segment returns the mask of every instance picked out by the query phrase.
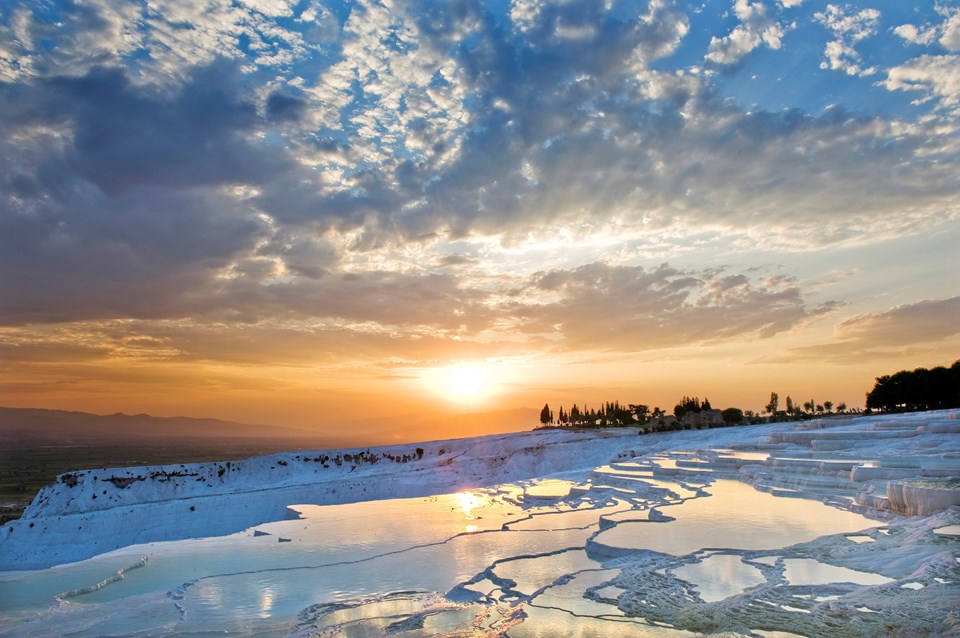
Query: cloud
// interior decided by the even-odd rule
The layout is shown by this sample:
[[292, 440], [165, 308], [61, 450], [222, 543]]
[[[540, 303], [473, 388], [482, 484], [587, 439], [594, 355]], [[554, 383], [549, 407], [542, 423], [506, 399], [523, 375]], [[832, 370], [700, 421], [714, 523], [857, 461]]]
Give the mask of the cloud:
[[415, 327], [405, 329], [385, 328], [368, 323], [335, 325], [312, 322], [266, 321], [239, 325], [213, 322], [124, 320], [108, 322], [78, 322], [53, 329], [32, 327], [0, 342], [5, 364], [43, 366], [51, 362], [109, 367], [118, 363], [165, 365], [203, 364], [244, 366], [307, 367], [337, 365], [422, 366], [452, 359], [481, 359], [519, 352], [516, 344], [484, 343], [468, 340], [458, 340]]
[[[960, 74], [957, 70], [960, 56], [951, 53], [944, 55], [930, 53], [913, 58], [888, 69], [886, 80], [878, 83], [891, 91], [918, 91], [926, 94], [913, 101], [915, 105], [931, 103], [941, 116], [949, 120], [960, 116]], [[930, 46], [936, 42], [945, 49], [952, 52], [960, 51], [960, 9], [938, 6], [935, 12], [943, 17], [942, 23], [933, 25], [926, 23], [919, 27], [912, 24], [906, 24], [896, 27], [893, 32], [909, 43]]]
[[70, 340], [59, 340], [51, 339], [49, 335], [43, 335], [42, 341], [38, 338], [26, 338], [22, 335], [17, 335], [12, 337], [0, 338], [0, 358], [9, 366], [27, 363], [39, 363], [43, 364], [54, 363], [75, 363], [101, 360], [107, 357], [111, 351], [102, 344], [92, 345], [79, 344]]
[[[165, 224], [155, 228], [149, 239], [131, 240], [105, 230], [92, 236], [29, 237], [33, 245], [22, 243], [32, 228], [8, 234], [7, 248], [15, 244], [31, 252], [32, 261], [18, 260], [6, 270], [12, 275], [0, 284], [0, 292], [13, 302], [4, 305], [0, 318], [2, 324], [55, 323], [118, 318], [165, 319], [193, 318], [198, 320], [253, 323], [268, 319], [345, 321], [390, 326], [416, 325], [454, 332], [482, 327], [490, 317], [483, 303], [489, 293], [461, 287], [455, 277], [446, 274], [406, 273], [384, 270], [332, 273], [315, 265], [301, 265], [298, 260], [317, 254], [294, 244], [287, 253], [257, 255], [248, 244], [257, 236], [242, 224], [235, 228], [209, 217], [209, 211], [199, 211], [205, 228], [192, 219], [194, 211], [181, 207], [183, 219], [164, 217]], [[175, 224], [190, 228], [190, 239], [182, 237]]]
[[[328, 144], [305, 135], [321, 115], [336, 123], [365, 104], [358, 92], [329, 116], [310, 87], [269, 88], [260, 97], [242, 90], [245, 76], [228, 61], [193, 69], [178, 91], [159, 91], [132, 82], [129, 71], [98, 66], [79, 76], [57, 76], [0, 87], [3, 129], [3, 262], [4, 322], [13, 323], [118, 318], [220, 317], [252, 322], [281, 315], [390, 322], [387, 300], [411, 304], [412, 310], [396, 319], [456, 329], [454, 309], [482, 323], [489, 318], [484, 291], [464, 289], [451, 272], [396, 272], [375, 264], [346, 272], [347, 255], [374, 254], [401, 240], [429, 243], [444, 237], [523, 235], [546, 226], [613, 219], [638, 238], [691, 227], [755, 233], [759, 241], [794, 246], [842, 242], [868, 233], [897, 233], [956, 213], [957, 176], [948, 163], [919, 166], [910, 160], [926, 152], [923, 135], [891, 129], [884, 121], [833, 110], [817, 118], [797, 112], [744, 112], [715, 98], [702, 78], [648, 69], [647, 62], [676, 45], [688, 28], [683, 17], [665, 4], [639, 23], [613, 20], [593, 4], [543, 9], [540, 27], [516, 41], [473, 13], [434, 34], [427, 13], [410, 22], [385, 13], [358, 13], [343, 74], [383, 74], [367, 113], [374, 128], [416, 128], [423, 114], [410, 118], [383, 102], [393, 81], [401, 104], [409, 92], [434, 92], [431, 104], [446, 104], [469, 86], [475, 103], [444, 133], [427, 135], [446, 148], [411, 157], [417, 145], [394, 148], [357, 130]], [[600, 29], [585, 42], [556, 41], [556, 26], [575, 19], [574, 9], [590, 14]], [[448, 60], [439, 54], [442, 43], [471, 28], [477, 44]], [[303, 155], [323, 148], [344, 166], [306, 165]], [[463, 88], [431, 84], [448, 68]], [[415, 43], [435, 53], [402, 64]], [[383, 44], [398, 32], [410, 41], [411, 49]], [[353, 236], [349, 243], [331, 242], [331, 233]]]
[[[734, 12], [740, 23], [729, 35], [719, 38], [715, 37], [711, 39], [706, 59], [717, 64], [728, 65], [737, 63], [753, 50], [763, 44], [775, 50], [780, 48], [782, 38], [788, 28], [767, 14], [767, 6], [758, 0], [752, 3], [748, 0], [734, 0]], [[782, 6], [798, 6], [799, 2], [784, 2]]]
[[766, 358], [761, 362], [770, 363], [817, 360], [834, 363], [845, 363], [921, 353], [927, 354], [942, 353], [944, 345], [955, 343], [960, 331], [960, 324], [956, 321], [960, 313], [960, 297], [926, 300], [910, 304], [899, 305], [882, 312], [859, 314], [836, 323], [832, 342], [810, 346], [792, 348], [781, 355]]
[[522, 330], [557, 339], [560, 346], [567, 349], [615, 349], [626, 353], [685, 345], [708, 344], [754, 337], [765, 338], [799, 326], [832, 309], [833, 303], [808, 311], [794, 280], [782, 276], [753, 281], [741, 274], [730, 274], [722, 270], [696, 272], [682, 271], [663, 265], [654, 270], [594, 263], [571, 270], [561, 270], [539, 273], [533, 277], [528, 294], [555, 298], [542, 304], [532, 303], [516, 308]]
[[261, 124], [256, 107], [238, 95], [229, 81], [231, 66], [198, 69], [175, 96], [148, 92], [131, 84], [122, 70], [96, 68], [81, 77], [54, 77], [26, 85], [0, 85], [2, 194], [0, 198], [0, 292], [14, 302], [3, 305], [3, 322], [74, 320], [93, 317], [154, 315], [157, 308], [178, 306], [271, 232], [250, 203], [232, 192], [236, 185], [255, 186], [292, 167], [284, 152], [275, 148], [255, 148], [250, 136]]
[[896, 27], [893, 31], [896, 35], [910, 43], [928, 46], [937, 40], [941, 46], [949, 51], [960, 51], [960, 9], [952, 9], [948, 7], [937, 7], [936, 12], [944, 17], [943, 23], [936, 25], [925, 24], [919, 27], [912, 24], [906, 24]]
[[251, 219], [223, 212], [235, 202], [224, 198], [193, 198], [159, 190], [140, 190], [108, 200], [75, 184], [62, 189], [60, 195], [85, 200], [81, 205], [64, 206], [59, 202], [44, 202], [26, 215], [3, 215], [0, 219], [0, 270], [0, 295], [12, 302], [4, 304], [0, 319], [5, 324], [72, 321], [87, 318], [150, 316], [168, 313], [185, 304], [237, 256], [247, 250], [259, 235], [259, 226]]
[[[283, 81], [222, 60], [241, 55], [220, 37], [224, 22], [235, 24], [237, 7], [196, 10], [174, 2], [158, 5], [157, 15], [181, 24], [194, 24], [205, 51], [195, 59], [216, 61], [176, 69], [177, 89], [143, 85], [143, 67], [116, 55], [128, 68], [94, 67], [78, 75], [44, 76], [10, 85], [5, 117], [20, 128], [57, 127], [64, 164], [108, 195], [160, 183], [183, 190], [180, 196], [230, 200], [242, 215], [260, 211], [289, 232], [358, 232], [353, 248], [368, 251], [399, 241], [427, 242], [476, 234], [501, 237], [507, 242], [548, 225], [617, 219], [640, 234], [674, 226], [755, 233], [781, 245], [820, 245], [918, 228], [950, 215], [952, 186], [943, 169], [917, 170], [913, 160], [929, 154], [929, 132], [836, 109], [817, 118], [800, 112], [747, 111], [721, 99], [707, 77], [651, 69], [652, 62], [672, 54], [689, 31], [689, 18], [675, 3], [654, 1], [639, 17], [589, 1], [540, 6], [523, 29], [470, 2], [451, 12], [429, 4], [398, 8], [358, 1], [343, 21], [341, 40], [316, 44], [316, 62]], [[774, 47], [778, 41], [765, 5], [740, 1], [734, 6], [743, 26]], [[152, 15], [131, 17], [126, 30], [151, 32]], [[831, 15], [839, 30], [859, 36], [840, 14]], [[12, 121], [6, 116], [15, 100], [27, 104]], [[270, 12], [248, 11], [252, 22], [267, 20]], [[198, 192], [199, 188], [234, 188], [233, 194]], [[110, 4], [90, 4], [90, 11], [106, 12]], [[573, 24], [593, 25], [572, 37]], [[22, 184], [35, 177], [19, 169]]]
[[186, 317], [177, 316], [185, 307], [145, 308], [141, 318], [115, 320], [75, 320], [53, 325], [37, 323], [9, 330], [0, 343], [8, 365], [42, 371], [52, 352], [63, 349], [67, 358], [92, 374], [98, 369], [109, 370], [120, 362], [139, 365], [317, 366], [366, 365], [378, 367], [427, 366], [454, 360], [476, 360], [547, 351], [583, 352], [601, 350], [639, 352], [694, 345], [713, 345], [772, 336], [798, 328], [834, 310], [835, 302], [809, 309], [794, 279], [780, 275], [759, 279], [723, 270], [687, 271], [664, 265], [652, 270], [594, 263], [572, 269], [540, 272], [526, 279], [513, 278], [494, 294], [437, 277], [404, 277], [393, 274], [331, 277], [313, 287], [295, 286], [249, 290], [243, 279], [237, 280], [238, 289], [196, 289]]
[[[47, 5], [6, 6], [0, 57], [8, 63], [0, 90], [0, 273], [1, 321], [9, 325], [67, 324], [97, 320], [184, 321], [252, 325], [313, 322], [328, 330], [447, 337], [548, 335], [570, 348], [612, 342], [592, 332], [586, 309], [598, 296], [583, 281], [588, 272], [600, 277], [611, 296], [622, 279], [628, 300], [611, 323], [645, 330], [652, 345], [780, 333], [814, 317], [796, 286], [704, 272], [636, 270], [655, 246], [697, 257], [703, 237], [711, 237], [709, 251], [735, 250], [736, 242], [760, 249], [798, 250], [883, 239], [950, 222], [960, 211], [956, 155], [930, 125], [831, 108], [819, 114], [744, 108], [723, 96], [709, 75], [660, 64], [678, 51], [691, 27], [685, 8], [666, 0], [650, 2], [638, 13], [620, 5], [581, 1], [514, 6], [516, 16], [493, 14], [484, 3], [388, 5], [360, 0], [335, 15], [315, 5], [159, 2], [148, 12], [138, 5], [101, 1], [64, 4], [62, 26], [55, 31]], [[734, 11], [752, 46], [778, 47], [783, 29], [765, 4], [737, 1]], [[947, 98], [953, 84], [933, 65], [901, 76], [895, 89], [922, 88]], [[824, 20], [851, 42], [871, 30], [870, 21], [827, 9]], [[564, 308], [506, 294], [510, 288], [562, 297], [573, 313], [559, 332], [551, 327]], [[525, 282], [536, 272], [559, 283], [549, 290]], [[622, 266], [589, 264], [602, 256]], [[665, 326], [676, 319], [676, 340]]]
[[78, 174], [111, 196], [137, 186], [158, 185], [169, 188], [238, 183], [257, 184], [290, 167], [283, 153], [264, 148], [255, 149], [244, 137], [260, 125], [255, 104], [245, 101], [230, 81], [232, 67], [216, 65], [195, 70], [190, 81], [171, 99], [151, 95], [132, 87], [124, 71], [114, 68], [95, 68], [82, 77], [54, 77], [16, 95], [20, 100], [12, 119], [37, 126], [65, 123], [71, 127], [72, 146], [68, 160]]
[[[174, 87], [189, 77], [193, 67], [210, 65], [219, 59], [248, 60], [248, 71], [260, 68], [283, 69], [317, 51], [322, 44], [313, 42], [314, 24], [290, 23], [291, 7], [282, 0], [242, 3], [233, 3], [228, 0], [154, 0], [149, 5], [121, 0], [62, 1], [38, 4], [24, 0], [17, 0], [0, 7], [0, 17], [6, 17], [0, 30], [9, 46], [0, 45], [0, 78], [10, 81], [57, 75], [83, 75], [97, 66], [127, 65], [137, 70], [137, 82], [164, 87]], [[57, 46], [44, 45], [54, 40]]]
[[[511, 237], [553, 223], [566, 224], [587, 214], [597, 219], [642, 220], [651, 231], [678, 220], [689, 226], [725, 227], [736, 233], [758, 226], [796, 246], [795, 237], [815, 245], [884, 234], [887, 223], [903, 230], [927, 215], [915, 206], [945, 209], [938, 174], [913, 172], [911, 157], [925, 153], [926, 131], [901, 126], [837, 109], [816, 118], [797, 112], [746, 112], [719, 99], [705, 78], [650, 69], [650, 61], [672, 51], [688, 31], [687, 18], [668, 3], [655, 4], [649, 20], [636, 24], [617, 20], [596, 2], [541, 6], [522, 30], [506, 32], [486, 15], [467, 9], [458, 17], [442, 14], [444, 28], [438, 30], [429, 11], [416, 17], [379, 8], [358, 10], [344, 59], [324, 72], [314, 93], [324, 122], [346, 122], [337, 135], [345, 138], [321, 165], [338, 182], [322, 185], [300, 182], [264, 192], [257, 203], [283, 223], [298, 223], [336, 209], [340, 214], [335, 223], [364, 227], [358, 246], [376, 246], [398, 237], [415, 241], [480, 234]], [[557, 37], [558, 28], [577, 19], [598, 26], [590, 35], [571, 40]], [[426, 117], [393, 107], [424, 95], [435, 101]], [[354, 78], [375, 77], [373, 91], [359, 90]], [[743, 5], [747, 21], [762, 12], [753, 5]], [[911, 193], [911, 214], [903, 216], [906, 190]], [[933, 183], [931, 188], [913, 187], [912, 181]], [[406, 60], [415, 53], [422, 68]], [[387, 46], [400, 36], [405, 46]], [[887, 193], [873, 198], [877, 185]]]
[[276, 121], [296, 121], [302, 118], [307, 110], [308, 106], [307, 102], [302, 98], [284, 94], [280, 92], [273, 92], [268, 98], [265, 105], [268, 119]]
[[945, 48], [951, 51], [960, 51], [960, 8], [949, 14], [946, 20], [941, 26], [941, 36], [939, 42]]
[[960, 55], [951, 54], [949, 55], [923, 55], [890, 69], [883, 84], [888, 90], [919, 91], [927, 94], [926, 100], [936, 100], [939, 108], [954, 113], [960, 113]]
[[836, 5], [828, 4], [826, 10], [814, 14], [815, 19], [838, 35], [845, 37], [854, 42], [858, 42], [876, 33], [880, 12], [875, 9], [864, 9], [852, 14], [848, 6], [843, 7]]
[[820, 64], [821, 68], [842, 71], [848, 75], [867, 76], [875, 74], [878, 70], [874, 67], [864, 68], [860, 66], [861, 57], [854, 47], [855, 44], [877, 33], [881, 13], [874, 8], [863, 9], [857, 12], [850, 12], [848, 7], [829, 4], [824, 11], [815, 13], [813, 18], [833, 32], [834, 39], [827, 43], [824, 54], [827, 59]]
[[297, 3], [292, 3], [285, 0], [242, 0], [242, 4], [262, 14], [273, 17], [291, 17], [293, 14], [293, 8]]
[[919, 28], [911, 24], [904, 24], [893, 29], [894, 34], [909, 42], [915, 44], [928, 45], [935, 40], [938, 32], [936, 28]]
[[927, 300], [915, 303], [896, 306], [885, 312], [859, 315], [844, 320], [837, 324], [834, 337], [841, 341], [857, 341], [863, 343], [870, 342], [889, 345], [903, 345], [926, 341], [937, 341], [960, 334], [960, 324], [956, 320], [960, 313], [960, 296], [936, 300]]

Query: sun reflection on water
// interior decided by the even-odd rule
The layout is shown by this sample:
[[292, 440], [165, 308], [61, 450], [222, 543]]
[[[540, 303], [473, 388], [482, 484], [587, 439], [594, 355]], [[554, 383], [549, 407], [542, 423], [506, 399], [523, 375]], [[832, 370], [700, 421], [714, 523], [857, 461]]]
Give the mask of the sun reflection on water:
[[481, 504], [481, 500], [473, 492], [465, 492], [455, 495], [464, 513], [465, 518], [468, 520], [473, 520], [472, 510]]
[[274, 593], [270, 588], [264, 588], [260, 593], [260, 609], [259, 618], [269, 618], [271, 614], [275, 600]]

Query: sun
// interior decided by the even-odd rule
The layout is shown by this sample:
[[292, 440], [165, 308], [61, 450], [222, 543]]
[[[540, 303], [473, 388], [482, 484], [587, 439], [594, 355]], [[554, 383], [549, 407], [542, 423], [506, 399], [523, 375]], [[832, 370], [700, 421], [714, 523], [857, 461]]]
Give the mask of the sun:
[[490, 398], [496, 391], [496, 380], [492, 369], [489, 365], [477, 364], [455, 364], [434, 369], [424, 376], [424, 381], [433, 392], [450, 401], [456, 403], [478, 404]]
[[477, 400], [487, 397], [490, 392], [491, 380], [489, 371], [479, 366], [456, 366], [447, 370], [448, 375], [445, 382], [447, 393], [461, 400]]

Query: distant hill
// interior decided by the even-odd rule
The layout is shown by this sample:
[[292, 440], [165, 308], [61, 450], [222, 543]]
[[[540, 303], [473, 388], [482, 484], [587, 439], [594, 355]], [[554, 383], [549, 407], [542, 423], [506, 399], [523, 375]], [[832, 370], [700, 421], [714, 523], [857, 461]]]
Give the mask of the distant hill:
[[184, 443], [222, 441], [251, 441], [267, 440], [309, 443], [321, 446], [327, 444], [338, 445], [340, 441], [301, 429], [278, 426], [240, 423], [208, 418], [176, 417], [157, 417], [145, 414], [130, 415], [122, 413], [99, 415], [82, 412], [28, 408], [14, 408], [0, 407], [0, 443], [27, 445], [99, 445], [108, 444], [125, 445], [141, 443], [167, 443], [174, 441]]
[[240, 444], [268, 443], [267, 447], [277, 449], [301, 447], [330, 448], [354, 447], [457, 438], [528, 430], [537, 424], [538, 411], [532, 408], [523, 408], [447, 416], [409, 416], [388, 420], [382, 419], [328, 424], [334, 432], [351, 432], [347, 435], [282, 426], [241, 423], [210, 418], [176, 417], [158, 417], [145, 414], [130, 415], [122, 413], [100, 415], [76, 411], [0, 407], [0, 445], [12, 450], [14, 446], [71, 446], [202, 444], [228, 442]]

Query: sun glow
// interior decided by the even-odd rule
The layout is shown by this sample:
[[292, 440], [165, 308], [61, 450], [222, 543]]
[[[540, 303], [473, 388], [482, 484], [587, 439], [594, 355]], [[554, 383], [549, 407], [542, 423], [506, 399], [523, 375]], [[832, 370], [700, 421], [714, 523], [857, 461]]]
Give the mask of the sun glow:
[[496, 384], [493, 372], [489, 365], [457, 364], [435, 369], [424, 375], [423, 380], [432, 391], [451, 402], [473, 404], [481, 403], [496, 393]]
[[481, 500], [473, 492], [464, 492], [456, 495], [457, 499], [467, 521], [475, 519], [471, 511], [481, 504]]

